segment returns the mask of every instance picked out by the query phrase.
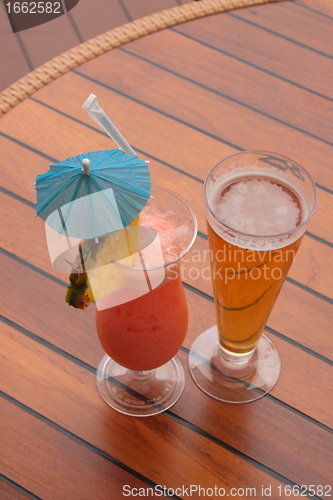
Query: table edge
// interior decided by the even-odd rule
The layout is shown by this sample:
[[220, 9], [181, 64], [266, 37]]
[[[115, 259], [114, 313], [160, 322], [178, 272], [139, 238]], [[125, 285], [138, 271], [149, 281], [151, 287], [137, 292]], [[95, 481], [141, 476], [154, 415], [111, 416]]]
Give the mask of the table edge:
[[200, 0], [164, 10], [125, 24], [95, 37], [67, 51], [35, 69], [0, 93], [0, 118], [18, 104], [35, 92], [64, 74], [99, 55], [143, 36], [187, 21], [225, 11], [267, 3], [278, 2], [287, 0]]

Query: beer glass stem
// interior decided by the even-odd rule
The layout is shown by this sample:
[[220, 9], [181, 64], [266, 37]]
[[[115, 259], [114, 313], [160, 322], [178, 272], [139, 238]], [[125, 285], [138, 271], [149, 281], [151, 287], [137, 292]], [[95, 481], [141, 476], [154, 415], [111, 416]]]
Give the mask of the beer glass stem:
[[255, 349], [247, 353], [243, 354], [241, 354], [233, 353], [227, 350], [220, 345], [221, 354], [225, 361], [236, 367], [236, 366], [243, 365], [249, 362], [251, 359], [255, 351]]

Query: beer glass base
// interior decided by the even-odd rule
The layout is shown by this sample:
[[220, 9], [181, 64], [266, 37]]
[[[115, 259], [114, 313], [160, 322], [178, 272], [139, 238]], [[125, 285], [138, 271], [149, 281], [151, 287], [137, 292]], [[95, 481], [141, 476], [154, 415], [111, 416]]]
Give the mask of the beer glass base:
[[214, 326], [204, 332], [194, 341], [189, 356], [189, 368], [192, 378], [201, 390], [215, 399], [230, 403], [244, 403], [254, 401], [262, 397], [272, 389], [278, 380], [281, 367], [280, 356], [274, 344], [267, 336], [263, 334], [252, 357], [248, 362], [239, 364], [230, 362], [222, 355], [217, 327]]
[[179, 398], [184, 390], [185, 382], [185, 373], [180, 359], [176, 356], [164, 365], [153, 370], [145, 371], [137, 371], [129, 370], [118, 364], [107, 355], [105, 355], [100, 362], [97, 372], [96, 379], [97, 387], [101, 396], [108, 405], [123, 414], [140, 417], [147, 416], [151, 416], [163, 412], [172, 406]]

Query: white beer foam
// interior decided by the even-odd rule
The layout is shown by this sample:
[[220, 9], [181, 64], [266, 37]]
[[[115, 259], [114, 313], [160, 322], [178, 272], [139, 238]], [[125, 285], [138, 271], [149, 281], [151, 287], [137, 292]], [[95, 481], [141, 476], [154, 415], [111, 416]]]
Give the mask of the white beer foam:
[[[286, 180], [266, 172], [262, 175], [249, 172], [251, 169], [244, 168], [242, 174], [231, 172], [218, 180], [208, 194], [208, 203], [215, 214], [217, 205], [219, 214], [215, 218], [208, 210], [206, 214], [208, 223], [217, 234], [226, 241], [241, 248], [263, 251], [282, 248], [296, 241], [306, 231], [306, 226], [302, 226], [302, 222], [307, 219], [309, 211], [307, 203], [301, 192]], [[229, 197], [236, 193], [243, 198], [248, 195], [250, 185], [245, 184], [252, 180], [257, 187], [257, 192], [251, 195], [256, 199], [260, 196], [265, 196], [265, 184], [257, 184], [261, 181], [278, 188], [279, 200], [281, 191], [287, 195], [289, 203], [286, 204], [284, 199], [273, 207], [275, 211], [273, 221], [275, 217], [276, 226], [274, 230], [268, 229], [272, 222], [271, 218], [267, 219], [262, 210], [261, 217], [257, 217], [259, 210], [254, 210], [255, 214], [246, 207], [243, 202], [239, 204], [240, 198], [237, 196], [232, 210], [233, 214], [229, 214], [229, 203], [222, 202], [221, 193], [233, 184], [233, 188], [239, 187], [231, 193], [231, 187], [224, 196], [229, 193]], [[298, 230], [286, 217], [288, 213], [288, 205], [297, 221], [301, 225]], [[301, 206], [301, 215], [299, 208], [287, 191], [283, 190], [280, 186], [284, 186], [295, 194]], [[257, 228], [256, 219], [261, 226], [260, 233]], [[237, 212], [237, 208], [241, 207], [242, 213]], [[231, 216], [234, 220], [230, 221]], [[229, 200], [231, 205], [233, 201]], [[221, 220], [222, 224], [217, 221]]]
[[291, 230], [297, 226], [301, 220], [301, 212], [299, 207], [295, 202], [292, 197], [282, 186], [272, 182], [267, 179], [254, 178], [235, 183], [221, 196], [215, 197], [212, 204], [213, 209], [217, 217], [228, 226], [237, 230], [248, 234], [266, 236], [280, 233]]

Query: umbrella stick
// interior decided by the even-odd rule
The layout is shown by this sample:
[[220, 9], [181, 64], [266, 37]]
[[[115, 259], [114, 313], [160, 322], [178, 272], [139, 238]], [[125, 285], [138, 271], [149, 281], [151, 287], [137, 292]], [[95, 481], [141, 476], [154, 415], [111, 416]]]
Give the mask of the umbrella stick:
[[[58, 212], [61, 222], [66, 239], [67, 240], [68, 248], [71, 248], [72, 245], [71, 244], [70, 238], [66, 227], [65, 221], [62, 214], [61, 210], [61, 206], [58, 210]], [[61, 236], [59, 233], [59, 237]]]
[[149, 276], [144, 259], [141, 251], [139, 251], [139, 255], [141, 263], [144, 273], [149, 290], [150, 291], [152, 291], [153, 290]]

